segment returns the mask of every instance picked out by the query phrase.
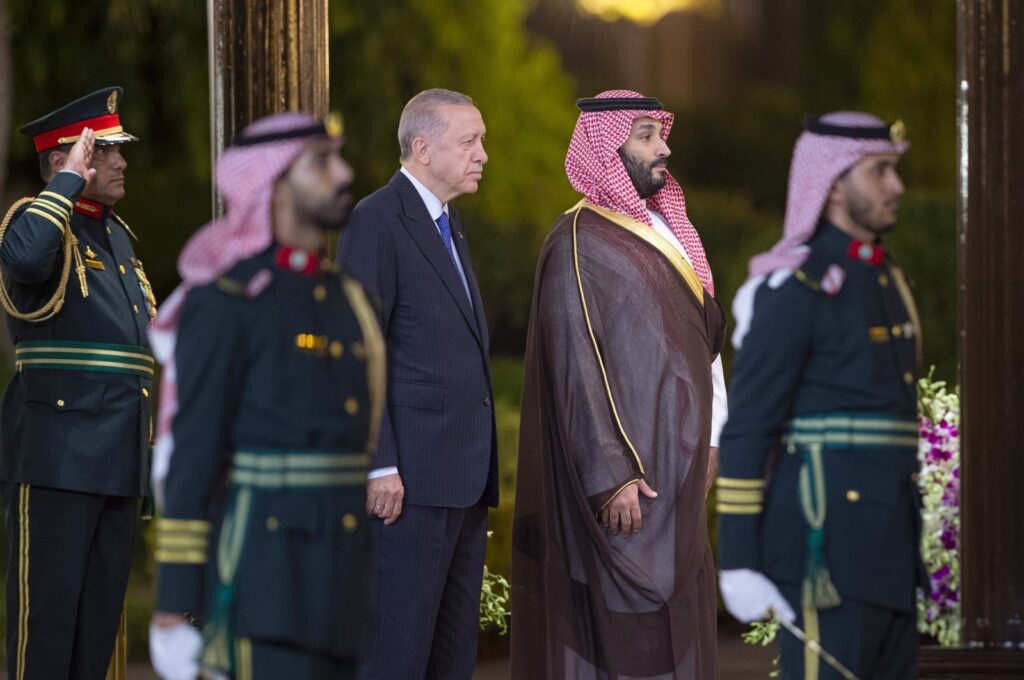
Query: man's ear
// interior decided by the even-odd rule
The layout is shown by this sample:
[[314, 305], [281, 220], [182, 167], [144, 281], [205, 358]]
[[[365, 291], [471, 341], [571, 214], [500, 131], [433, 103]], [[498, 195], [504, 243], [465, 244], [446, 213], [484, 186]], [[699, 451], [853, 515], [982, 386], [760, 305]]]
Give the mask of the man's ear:
[[54, 150], [49, 153], [48, 158], [52, 174], [55, 174], [61, 170], [62, 170], [66, 163], [67, 157], [67, 153], [59, 150]]
[[845, 175], [836, 180], [830, 189], [826, 201], [826, 206], [835, 206], [837, 207], [846, 205], [846, 199], [847, 195], [845, 185]]
[[421, 165], [429, 165], [431, 156], [430, 151], [431, 151], [429, 142], [424, 137], [416, 137], [412, 143], [412, 154]]
[[272, 210], [276, 211], [281, 210], [290, 210], [292, 206], [294, 198], [292, 187], [290, 183], [288, 173], [278, 179], [273, 188], [271, 202]]

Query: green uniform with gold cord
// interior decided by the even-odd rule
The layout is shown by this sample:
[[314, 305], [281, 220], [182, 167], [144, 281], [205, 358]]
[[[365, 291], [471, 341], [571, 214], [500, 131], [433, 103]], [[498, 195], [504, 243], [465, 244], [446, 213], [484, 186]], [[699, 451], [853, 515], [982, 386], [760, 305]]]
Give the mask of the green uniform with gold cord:
[[365, 512], [367, 472], [384, 395], [384, 349], [375, 318], [359, 285], [344, 275], [320, 269], [312, 254], [272, 244], [269, 250], [240, 262], [216, 281], [190, 290], [183, 306], [175, 354], [179, 410], [173, 422], [174, 451], [166, 481], [164, 514], [158, 522], [156, 557], [159, 565], [158, 611], [192, 612], [205, 633], [201, 664], [239, 678], [352, 678], [370, 626], [370, 534]]
[[[730, 395], [730, 417], [721, 437], [718, 503], [720, 569], [753, 569], [771, 578], [797, 614], [797, 624], [861, 678], [913, 678], [917, 643], [915, 588], [928, 586], [920, 554], [920, 498], [916, 487], [917, 455], [916, 377], [920, 328], [905, 277], [881, 247], [857, 242], [823, 219], [808, 244], [811, 252], [799, 269], [767, 276], [754, 293], [753, 314], [735, 360]], [[789, 634], [781, 635], [783, 678], [840, 678], [836, 672]]]
[[[147, 495], [154, 363], [146, 333], [157, 304], [133, 247], [134, 233], [109, 207], [80, 197], [86, 181], [75, 172], [61, 171], [13, 214], [0, 245], [7, 323], [15, 355], [15, 373], [5, 391], [0, 418], [0, 467], [9, 551], [7, 577], [7, 664], [10, 679], [105, 678], [125, 598], [140, 497]], [[84, 124], [97, 130], [96, 145], [124, 143], [136, 139], [121, 130], [116, 111], [120, 88], [105, 88], [22, 128], [42, 150], [75, 140]], [[46, 304], [65, 280], [63, 304], [32, 320], [20, 317]]]

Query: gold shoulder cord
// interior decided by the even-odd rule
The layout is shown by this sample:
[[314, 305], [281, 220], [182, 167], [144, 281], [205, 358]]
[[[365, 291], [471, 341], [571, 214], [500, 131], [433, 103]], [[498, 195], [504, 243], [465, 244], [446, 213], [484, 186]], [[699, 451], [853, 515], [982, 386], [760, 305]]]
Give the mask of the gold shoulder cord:
[[[78, 242], [69, 224], [63, 235], [63, 263], [60, 280], [51, 298], [38, 309], [31, 312], [22, 312], [18, 310], [10, 296], [4, 279], [0, 276], [0, 304], [11, 317], [30, 322], [39, 323], [48, 320], [57, 314], [62, 308], [65, 300], [67, 287], [70, 276], [72, 258], [76, 263], [76, 271], [83, 297], [88, 297], [88, 291], [85, 270], [81, 255], [77, 247]], [[0, 244], [6, 234], [7, 229], [15, 213], [21, 206], [34, 201], [36, 197], [25, 197], [15, 202], [7, 212], [0, 224]]]

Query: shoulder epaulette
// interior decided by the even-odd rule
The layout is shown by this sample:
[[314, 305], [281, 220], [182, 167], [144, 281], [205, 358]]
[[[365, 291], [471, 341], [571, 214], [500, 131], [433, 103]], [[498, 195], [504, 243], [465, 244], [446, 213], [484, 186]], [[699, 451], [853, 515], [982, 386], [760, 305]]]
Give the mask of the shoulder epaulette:
[[813, 250], [808, 257], [794, 272], [794, 278], [805, 286], [816, 292], [832, 297], [839, 293], [845, 280], [846, 271], [835, 261], [835, 258], [826, 252]]
[[246, 290], [246, 284], [228, 276], [221, 276], [216, 279], [215, 283], [218, 289], [230, 295], [234, 295], [241, 296], [245, 294]]
[[238, 263], [223, 274], [215, 282], [216, 287], [223, 292], [233, 296], [239, 296], [249, 299], [254, 299], [261, 295], [273, 281], [274, 276], [271, 269], [252, 259], [248, 259]]

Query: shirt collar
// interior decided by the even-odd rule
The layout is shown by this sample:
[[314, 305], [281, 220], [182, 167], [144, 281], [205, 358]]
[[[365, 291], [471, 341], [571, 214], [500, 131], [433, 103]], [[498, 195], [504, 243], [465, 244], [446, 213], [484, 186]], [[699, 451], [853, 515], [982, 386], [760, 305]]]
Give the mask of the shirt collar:
[[403, 166], [399, 169], [409, 180], [417, 191], [424, 203], [432, 220], [436, 221], [440, 217], [442, 213], [448, 212], [446, 203], [444, 204], [424, 185], [410, 172]]

